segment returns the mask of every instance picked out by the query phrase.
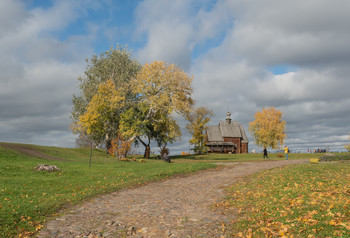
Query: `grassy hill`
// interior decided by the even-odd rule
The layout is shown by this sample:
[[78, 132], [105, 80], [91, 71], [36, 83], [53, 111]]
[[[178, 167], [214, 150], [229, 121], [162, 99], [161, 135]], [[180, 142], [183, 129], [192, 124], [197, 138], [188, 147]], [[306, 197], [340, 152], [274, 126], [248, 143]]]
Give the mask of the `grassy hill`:
[[[29, 236], [40, 230], [45, 221], [56, 214], [59, 209], [82, 201], [99, 194], [107, 193], [131, 186], [136, 186], [146, 182], [158, 180], [172, 175], [189, 173], [195, 171], [210, 168], [215, 166], [204, 161], [199, 163], [168, 163], [158, 160], [146, 160], [146, 163], [134, 162], [122, 162], [108, 156], [101, 150], [94, 150], [91, 169], [89, 165], [90, 149], [72, 149], [32, 145], [5, 143], [0, 143], [0, 236], [11, 237], [19, 235]], [[57, 172], [39, 172], [34, 169], [39, 164], [57, 165], [62, 170]]]

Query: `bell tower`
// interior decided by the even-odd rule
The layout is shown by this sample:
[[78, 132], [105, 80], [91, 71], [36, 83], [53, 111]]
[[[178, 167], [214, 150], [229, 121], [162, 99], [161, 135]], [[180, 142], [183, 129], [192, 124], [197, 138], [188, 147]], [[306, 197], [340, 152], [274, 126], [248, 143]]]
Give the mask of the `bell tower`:
[[231, 124], [231, 114], [232, 113], [228, 112], [226, 114], [226, 120], [227, 124]]

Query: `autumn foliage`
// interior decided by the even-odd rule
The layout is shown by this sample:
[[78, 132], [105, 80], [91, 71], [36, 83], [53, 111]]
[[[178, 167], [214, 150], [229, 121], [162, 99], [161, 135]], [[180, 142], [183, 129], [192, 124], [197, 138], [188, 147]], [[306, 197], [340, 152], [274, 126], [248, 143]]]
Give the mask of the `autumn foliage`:
[[191, 97], [192, 91], [192, 80], [194, 79], [174, 64], [167, 64], [162, 61], [155, 61], [150, 64], [146, 63], [136, 77], [132, 82], [132, 87], [135, 93], [137, 93], [140, 97], [141, 101], [146, 102], [152, 110], [159, 111], [157, 110], [165, 111], [169, 114], [175, 112], [182, 113], [187, 112], [191, 108], [193, 101]]
[[[108, 99], [107, 95], [105, 96], [97, 91], [101, 91], [101, 86], [107, 82], [107, 86], [113, 83], [113, 89], [117, 89], [121, 96], [125, 97], [127, 101], [132, 100], [134, 96], [131, 92], [129, 85], [131, 79], [134, 78], [141, 68], [141, 66], [132, 56], [126, 47], [117, 45], [115, 48], [113, 47], [109, 50], [99, 55], [94, 55], [89, 59], [86, 60], [87, 66], [83, 76], [78, 77], [80, 91], [78, 95], [73, 95], [73, 106], [71, 116], [73, 123], [71, 127], [73, 132], [80, 135], [81, 138], [86, 136], [88, 134], [88, 140], [93, 142], [98, 145], [105, 145], [108, 149], [112, 138], [115, 130], [118, 122], [118, 117], [115, 117], [112, 124], [111, 117], [108, 118], [108, 124], [105, 116], [99, 125], [96, 121], [98, 114], [101, 114], [101, 110], [93, 115], [93, 109], [101, 106], [101, 102], [108, 106], [108, 101], [102, 99]], [[85, 123], [84, 128], [82, 128], [81, 118], [85, 116]], [[129, 106], [126, 104], [118, 105], [124, 110]], [[87, 125], [87, 119], [95, 119], [95, 121]], [[100, 94], [97, 101], [96, 94]], [[91, 133], [86, 133], [88, 129]], [[94, 102], [92, 102], [94, 97], [95, 97]]]
[[111, 147], [109, 148], [108, 153], [113, 156], [115, 156], [120, 159], [122, 158], [126, 158], [129, 151], [130, 151], [133, 140], [125, 140], [119, 133], [118, 136], [114, 139], [112, 139], [111, 143]]
[[155, 61], [150, 64], [146, 63], [137, 75], [131, 82], [132, 91], [137, 96], [133, 106], [122, 115], [122, 119], [120, 125], [120, 130], [123, 135], [129, 138], [133, 138], [145, 146], [145, 152], [144, 157], [148, 158], [150, 153], [150, 143], [152, 139], [161, 147], [173, 142], [181, 136], [180, 128], [175, 117], [175, 113], [183, 115], [191, 109], [193, 102], [191, 97], [192, 89], [192, 78], [179, 68], [172, 64], [167, 64], [161, 61]]
[[93, 97], [87, 108], [85, 113], [79, 117], [79, 125], [85, 130], [87, 134], [99, 135], [101, 136], [110, 134], [117, 130], [118, 126], [116, 122], [116, 118], [120, 115], [118, 113], [122, 107], [125, 98], [120, 91], [118, 92], [113, 81], [109, 80], [99, 85], [97, 93]]
[[281, 148], [280, 147], [281, 144], [282, 146], [286, 137], [285, 128], [286, 122], [282, 118], [282, 112], [272, 107], [268, 108], [263, 108], [261, 112], [259, 110], [255, 115], [255, 120], [249, 123], [249, 131], [254, 138], [256, 144], [261, 147], [269, 147], [273, 149]]
[[189, 143], [195, 147], [193, 149], [195, 154], [202, 154], [206, 152], [207, 151], [206, 142], [206, 136], [205, 131], [207, 128], [207, 124], [210, 120], [211, 116], [215, 115], [214, 114], [213, 111], [205, 107], [198, 107], [192, 111], [187, 114], [186, 118], [189, 122], [187, 126], [188, 131], [192, 134], [192, 138], [190, 139]]
[[[98, 84], [97, 91], [91, 86], [91, 100], [87, 102], [83, 114], [76, 109], [75, 118], [79, 115], [78, 119], [73, 128], [76, 132], [85, 133], [95, 140], [105, 144], [106, 149], [112, 154], [124, 157], [130, 148], [132, 142], [139, 143], [145, 146], [145, 152], [144, 157], [148, 158], [150, 154], [150, 145], [151, 141], [155, 141], [161, 147], [173, 142], [181, 136], [180, 128], [174, 115], [185, 115], [191, 110], [193, 103], [191, 96], [192, 92], [192, 77], [175, 65], [165, 63], [161, 61], [154, 61], [153, 63], [144, 65], [129, 81], [118, 78], [112, 68], [106, 66], [106, 70], [110, 70], [111, 79], [97, 83], [95, 79], [93, 85]], [[104, 63], [99, 70], [105, 70]], [[88, 89], [88, 83], [86, 83], [84, 89]], [[77, 100], [74, 108], [78, 108]], [[100, 60], [104, 61], [105, 57]]]

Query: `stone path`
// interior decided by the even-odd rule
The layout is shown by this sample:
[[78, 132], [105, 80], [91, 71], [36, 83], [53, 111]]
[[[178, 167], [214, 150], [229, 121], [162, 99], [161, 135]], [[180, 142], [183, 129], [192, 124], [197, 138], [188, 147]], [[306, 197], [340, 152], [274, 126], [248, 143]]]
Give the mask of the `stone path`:
[[37, 237], [108, 237], [171, 237], [227, 237], [220, 227], [222, 222], [231, 219], [213, 208], [214, 201], [221, 201], [225, 196], [225, 188], [244, 176], [263, 170], [287, 165], [308, 162], [304, 160], [290, 160], [288, 161], [276, 161], [233, 163], [226, 163], [225, 168], [199, 172], [189, 176], [173, 178], [160, 182], [151, 183], [136, 188], [128, 189], [101, 196], [67, 211], [56, 219], [47, 223]]

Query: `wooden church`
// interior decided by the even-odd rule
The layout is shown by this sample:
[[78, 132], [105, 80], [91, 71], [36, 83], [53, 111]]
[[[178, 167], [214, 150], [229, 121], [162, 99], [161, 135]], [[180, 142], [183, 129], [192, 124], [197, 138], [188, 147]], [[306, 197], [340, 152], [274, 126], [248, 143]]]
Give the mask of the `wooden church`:
[[227, 112], [226, 121], [220, 121], [218, 125], [214, 126], [208, 126], [206, 133], [207, 137], [207, 141], [206, 145], [209, 153], [234, 153], [239, 154], [244, 153], [248, 153], [248, 144], [249, 142], [243, 126], [237, 122], [231, 120], [231, 113]]

